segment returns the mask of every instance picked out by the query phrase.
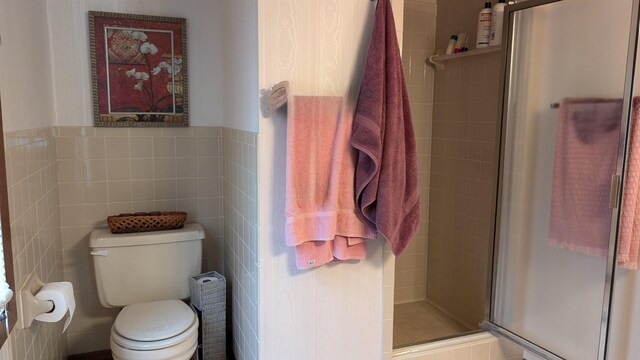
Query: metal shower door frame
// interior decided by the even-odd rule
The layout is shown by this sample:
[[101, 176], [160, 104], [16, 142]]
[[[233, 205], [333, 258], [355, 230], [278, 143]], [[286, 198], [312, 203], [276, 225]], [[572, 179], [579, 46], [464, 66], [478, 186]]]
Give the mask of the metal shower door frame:
[[[562, 360], [560, 356], [528, 340], [519, 334], [511, 331], [495, 322], [493, 311], [497, 295], [496, 292], [498, 260], [498, 255], [500, 244], [499, 232], [502, 203], [502, 189], [503, 183], [507, 117], [509, 109], [509, 98], [511, 75], [511, 70], [514, 64], [513, 50], [514, 46], [514, 34], [518, 21], [518, 11], [558, 2], [564, 0], [525, 0], [505, 7], [504, 12], [505, 19], [503, 27], [500, 93], [501, 97], [499, 113], [500, 117], [497, 138], [500, 142], [496, 156], [499, 165], [495, 180], [496, 186], [494, 207], [495, 211], [492, 227], [494, 232], [493, 247], [490, 254], [489, 269], [490, 276], [487, 282], [487, 298], [485, 302], [485, 319], [481, 325], [485, 329], [510, 340], [527, 350], [547, 359]], [[605, 277], [597, 360], [607, 360], [608, 344], [608, 338], [616, 269], [616, 256], [618, 249], [618, 235], [620, 208], [622, 201], [622, 190], [624, 186], [624, 177], [629, 149], [627, 145], [627, 139], [630, 127], [630, 121], [636, 60], [638, 47], [638, 37], [640, 9], [640, 0], [633, 0], [623, 99], [623, 112], [621, 120], [619, 147], [616, 165], [616, 173], [611, 175], [617, 178], [616, 206], [611, 209], [611, 225]]]

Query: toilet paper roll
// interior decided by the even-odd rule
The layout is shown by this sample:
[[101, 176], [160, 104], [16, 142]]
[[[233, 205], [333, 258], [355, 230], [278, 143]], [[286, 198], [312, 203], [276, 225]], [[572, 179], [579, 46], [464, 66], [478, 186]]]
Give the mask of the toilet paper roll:
[[200, 284], [203, 284], [208, 283], [214, 281], [218, 281], [219, 279], [215, 277], [204, 277], [199, 279], [196, 281]]
[[63, 333], [65, 332], [73, 317], [76, 306], [73, 291], [73, 285], [69, 282], [55, 282], [45, 284], [43, 287], [35, 296], [38, 300], [46, 300], [54, 302], [54, 308], [51, 312], [41, 314], [36, 316], [35, 319], [42, 322], [59, 322], [69, 311], [69, 316], [64, 324]]

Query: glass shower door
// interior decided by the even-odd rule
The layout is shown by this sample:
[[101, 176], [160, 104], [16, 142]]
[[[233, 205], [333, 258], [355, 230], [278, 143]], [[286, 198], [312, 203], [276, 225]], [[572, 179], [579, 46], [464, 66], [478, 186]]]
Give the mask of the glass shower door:
[[612, 262], [608, 257], [611, 238], [615, 239], [617, 223], [618, 176], [622, 172], [621, 157], [625, 137], [629, 94], [627, 74], [629, 40], [634, 0], [568, 0], [557, 1], [531, 0], [508, 7], [504, 17], [509, 29], [506, 41], [505, 74], [501, 153], [496, 220], [496, 244], [494, 252], [494, 281], [488, 327], [518, 341], [544, 357], [574, 359], [604, 359], [603, 342], [606, 338], [606, 319], [608, 312]]

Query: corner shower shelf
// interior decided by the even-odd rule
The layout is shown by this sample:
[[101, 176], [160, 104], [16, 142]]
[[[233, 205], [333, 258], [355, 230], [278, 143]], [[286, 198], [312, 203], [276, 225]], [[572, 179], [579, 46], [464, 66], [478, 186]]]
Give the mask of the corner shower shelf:
[[446, 62], [457, 59], [462, 58], [490, 53], [497, 52], [501, 50], [501, 45], [491, 46], [483, 48], [475, 49], [459, 53], [444, 55], [431, 55], [425, 62], [433, 64], [436, 70], [443, 70], [445, 65], [443, 64]]

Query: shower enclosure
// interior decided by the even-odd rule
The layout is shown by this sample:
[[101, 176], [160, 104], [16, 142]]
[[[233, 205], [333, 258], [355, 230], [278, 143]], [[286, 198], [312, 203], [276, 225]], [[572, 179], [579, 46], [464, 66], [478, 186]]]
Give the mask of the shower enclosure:
[[[484, 326], [503, 335], [546, 358], [601, 359], [606, 357], [612, 291], [616, 266], [618, 227], [624, 188], [625, 153], [631, 117], [631, 104], [638, 20], [637, 1], [529, 0], [508, 7], [503, 52], [501, 145], [496, 212], [492, 299]], [[595, 27], [589, 19], [598, 19]]]
[[[501, 68], [495, 152], [496, 163], [490, 191], [492, 215], [493, 250], [487, 248], [487, 284], [474, 285], [486, 288], [486, 298], [477, 301], [484, 304], [484, 320], [481, 327], [508, 338], [525, 348], [529, 353], [550, 359], [604, 359], [617, 351], [610, 335], [612, 317], [626, 310], [613, 307], [614, 280], [625, 275], [634, 280], [633, 270], [623, 269], [617, 262], [620, 214], [625, 205], [626, 177], [629, 156], [640, 156], [629, 152], [629, 133], [636, 120], [632, 112], [633, 99], [640, 95], [638, 81], [634, 81], [638, 32], [638, 0], [527, 0], [506, 7], [501, 57]], [[452, 89], [467, 91], [459, 83], [459, 77], [470, 74], [463, 69], [443, 80], [449, 96]], [[435, 134], [431, 144], [431, 188], [435, 187], [433, 172], [439, 150]], [[458, 113], [449, 110], [437, 115], [434, 110], [434, 134], [439, 115], [456, 124]], [[430, 253], [434, 240], [432, 235], [433, 219], [443, 214], [434, 214], [432, 205], [427, 240]], [[455, 1], [438, 1], [438, 11], [448, 11]], [[426, 269], [428, 290], [433, 260], [429, 254]], [[454, 212], [452, 223], [465, 224], [456, 219], [460, 214]], [[450, 132], [471, 130], [459, 126]], [[438, 104], [437, 78], [435, 108]]]

